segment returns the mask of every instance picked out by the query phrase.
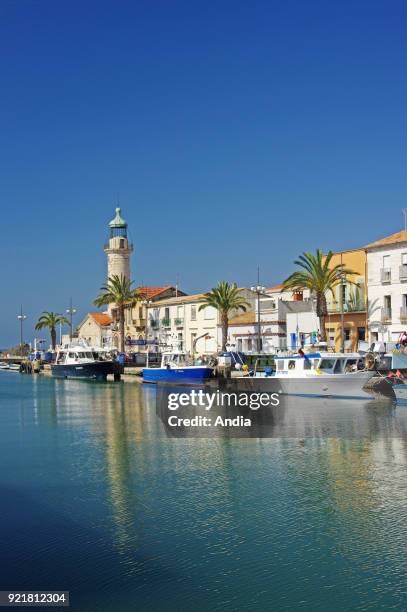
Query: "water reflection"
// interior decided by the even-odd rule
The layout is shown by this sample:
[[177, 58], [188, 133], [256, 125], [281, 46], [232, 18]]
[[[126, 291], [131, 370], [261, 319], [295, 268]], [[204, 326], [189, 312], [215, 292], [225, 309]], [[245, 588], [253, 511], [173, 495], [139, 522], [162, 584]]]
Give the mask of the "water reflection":
[[[325, 609], [327, 593], [345, 609], [401, 608], [403, 597], [401, 586], [407, 569], [404, 551], [407, 541], [407, 505], [406, 474], [407, 410], [382, 399], [362, 401], [300, 398], [286, 398], [281, 405], [257, 415], [255, 435], [235, 438], [221, 428], [214, 438], [176, 437], [169, 429], [163, 405], [165, 391], [132, 383], [102, 385], [71, 381], [39, 380], [29, 384], [27, 376], [26, 392], [16, 396], [19, 409], [6, 417], [27, 433], [31, 423], [40, 436], [41, 444], [21, 447], [21, 455], [8, 464], [11, 476], [15, 476], [15, 463], [21, 460], [28, 477], [41, 484], [43, 500], [48, 496], [62, 508], [70, 508], [90, 530], [89, 543], [109, 540], [120, 561], [115, 558], [108, 576], [101, 571], [99, 558], [94, 559], [93, 589], [102, 582], [105, 590], [120, 591], [124, 610], [133, 602], [143, 609], [177, 609], [181, 607], [203, 609]], [[75, 506], [69, 506], [70, 482], [75, 488]]]

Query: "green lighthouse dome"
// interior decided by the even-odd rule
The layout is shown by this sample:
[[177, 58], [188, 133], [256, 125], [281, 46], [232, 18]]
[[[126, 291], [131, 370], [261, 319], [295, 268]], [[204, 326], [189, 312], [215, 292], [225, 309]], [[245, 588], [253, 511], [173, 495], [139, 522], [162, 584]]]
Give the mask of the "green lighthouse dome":
[[115, 210], [116, 214], [115, 218], [111, 221], [110, 220], [109, 227], [112, 228], [127, 228], [127, 223], [121, 216], [121, 209], [122, 208], [118, 207]]

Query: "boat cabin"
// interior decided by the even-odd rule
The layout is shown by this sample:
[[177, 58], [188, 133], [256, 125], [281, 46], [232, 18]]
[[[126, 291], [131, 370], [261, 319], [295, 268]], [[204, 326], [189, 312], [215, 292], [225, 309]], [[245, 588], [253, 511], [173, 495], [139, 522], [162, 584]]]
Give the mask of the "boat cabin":
[[295, 355], [275, 358], [275, 376], [305, 376], [308, 374], [341, 374], [356, 371], [364, 367], [363, 357], [356, 353], [343, 354], [339, 353], [311, 353], [313, 354]]
[[62, 364], [69, 365], [67, 364], [72, 364], [91, 363], [95, 361], [95, 358], [91, 350], [80, 346], [72, 347], [68, 349], [60, 349], [57, 353], [55, 362], [57, 365]]

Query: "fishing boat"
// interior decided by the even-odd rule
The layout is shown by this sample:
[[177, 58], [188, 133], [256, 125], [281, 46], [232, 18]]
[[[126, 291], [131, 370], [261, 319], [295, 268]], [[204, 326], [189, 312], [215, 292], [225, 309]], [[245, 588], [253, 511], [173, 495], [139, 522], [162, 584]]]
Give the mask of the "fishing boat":
[[142, 370], [143, 383], [158, 384], [190, 385], [192, 386], [205, 384], [213, 375], [214, 368], [207, 364], [202, 363], [201, 360], [196, 360], [184, 353], [173, 352], [162, 355], [161, 366], [157, 368], [147, 367]]
[[341, 398], [366, 398], [374, 395], [371, 391], [364, 388], [366, 384], [375, 374], [374, 370], [365, 368], [364, 358], [358, 353], [351, 353], [347, 354], [339, 353], [319, 352], [319, 353], [279, 356], [275, 356], [275, 369], [267, 368], [262, 372], [253, 372], [252, 386], [256, 391], [273, 392], [290, 395], [305, 396], [331, 396]]
[[104, 381], [110, 373], [116, 377], [120, 376], [122, 365], [112, 359], [102, 358], [100, 354], [95, 354], [89, 346], [77, 343], [79, 344], [72, 344], [57, 351], [55, 362], [51, 364], [51, 371], [53, 376], [59, 378], [77, 378]]

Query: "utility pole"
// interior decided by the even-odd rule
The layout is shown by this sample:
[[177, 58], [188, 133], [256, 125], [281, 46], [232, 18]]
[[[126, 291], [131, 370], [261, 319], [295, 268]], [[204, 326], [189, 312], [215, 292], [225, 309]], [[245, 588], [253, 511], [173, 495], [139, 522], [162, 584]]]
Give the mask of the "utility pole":
[[75, 308], [73, 308], [72, 301], [72, 296], [70, 299], [70, 308], [66, 309], [66, 313], [69, 314], [70, 318], [70, 341], [72, 341], [73, 331], [73, 315], [77, 312]]
[[23, 313], [23, 309], [21, 304], [20, 310], [20, 314], [16, 316], [20, 323], [20, 356], [23, 356], [23, 324], [24, 320], [28, 317], [24, 314]]
[[[341, 353], [344, 353], [344, 343], [345, 345], [344, 329], [344, 286], [346, 286], [346, 278], [344, 272], [337, 270], [336, 275], [340, 283], [340, 304], [341, 326]], [[342, 254], [341, 257], [342, 260]]]
[[261, 322], [261, 312], [260, 299], [260, 295], [264, 293], [265, 287], [260, 285], [260, 269], [258, 265], [257, 270], [257, 285], [250, 288], [250, 289], [257, 297], [257, 346], [258, 352], [262, 352]]

